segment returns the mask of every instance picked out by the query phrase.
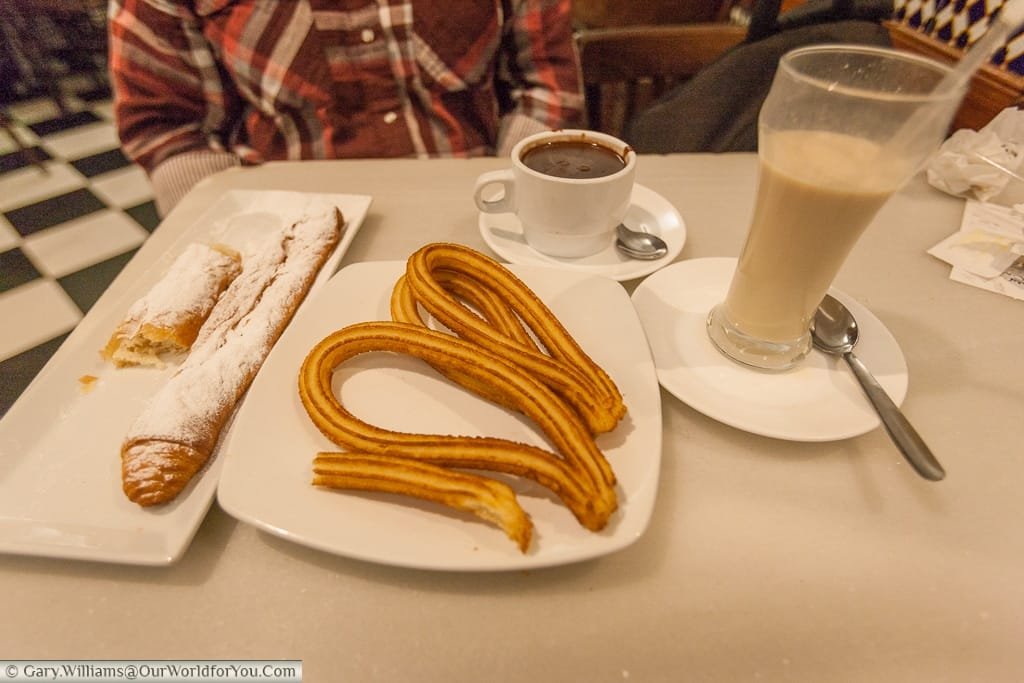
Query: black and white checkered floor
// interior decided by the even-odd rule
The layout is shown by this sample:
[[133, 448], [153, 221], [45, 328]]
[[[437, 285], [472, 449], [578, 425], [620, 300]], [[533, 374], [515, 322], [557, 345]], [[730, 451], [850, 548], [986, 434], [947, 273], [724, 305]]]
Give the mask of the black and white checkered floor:
[[5, 108], [15, 123], [15, 133], [41, 157], [44, 170], [19, 153], [12, 140], [0, 132], [0, 381], [6, 385], [0, 405], [0, 417], [11, 407], [8, 398], [20, 394], [159, 223], [146, 174], [122, 155], [112, 121], [109, 93], [84, 92], [69, 100], [73, 113], [62, 115], [51, 100], [24, 101]]

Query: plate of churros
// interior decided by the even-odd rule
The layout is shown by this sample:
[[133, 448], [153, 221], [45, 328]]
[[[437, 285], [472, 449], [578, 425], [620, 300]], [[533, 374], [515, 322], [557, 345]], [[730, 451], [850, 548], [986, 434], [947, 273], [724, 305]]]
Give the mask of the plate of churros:
[[467, 247], [439, 242], [425, 246], [403, 261], [357, 263], [342, 269], [296, 317], [280, 339], [250, 389], [225, 446], [217, 500], [228, 513], [273, 535], [336, 555], [409, 568], [457, 571], [511, 570], [560, 565], [595, 558], [628, 547], [645, 532], [655, 503], [661, 455], [660, 391], [646, 339], [625, 289], [609, 278], [536, 266], [503, 265]]
[[0, 552], [143, 565], [169, 565], [181, 557], [215, 497], [221, 447], [241, 398], [278, 337], [311, 294], [328, 283], [364, 219], [372, 198], [360, 195], [234, 191], [226, 193], [161, 253], [139, 252], [147, 272], [116, 299], [101, 298], [0, 423]]

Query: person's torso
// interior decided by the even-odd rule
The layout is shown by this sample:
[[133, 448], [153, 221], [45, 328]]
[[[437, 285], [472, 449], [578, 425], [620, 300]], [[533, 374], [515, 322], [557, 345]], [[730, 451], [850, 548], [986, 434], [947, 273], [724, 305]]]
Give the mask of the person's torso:
[[300, 0], [292, 3], [269, 0], [195, 0], [195, 10], [201, 21], [203, 34], [223, 66], [226, 87], [234, 88], [244, 106], [234, 114], [228, 144], [250, 146], [266, 159], [332, 158], [378, 156], [468, 156], [489, 153], [496, 139], [498, 114], [494, 88], [494, 73], [502, 39], [503, 11], [502, 0], [480, 0], [453, 4], [413, 0]]

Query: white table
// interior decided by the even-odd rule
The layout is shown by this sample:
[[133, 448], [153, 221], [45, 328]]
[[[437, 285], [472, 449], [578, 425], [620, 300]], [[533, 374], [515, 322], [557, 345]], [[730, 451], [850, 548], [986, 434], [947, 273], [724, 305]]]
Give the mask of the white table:
[[[836, 283], [872, 310], [899, 340], [910, 368], [910, 390], [903, 407], [950, 473], [940, 485], [923, 481], [906, 465], [881, 429], [851, 440], [823, 444], [789, 443], [748, 434], [709, 419], [663, 392], [664, 450], [659, 497], [647, 535], [623, 552], [581, 564], [527, 573], [452, 574], [404, 570], [335, 557], [271, 537], [235, 521], [215, 506], [182, 561], [168, 568], [140, 568], [0, 555], [0, 658], [302, 658], [307, 681], [697, 681], [1011, 681], [1024, 679], [1024, 495], [1020, 418], [1024, 413], [1024, 310], [1021, 303], [949, 281], [947, 268], [924, 251], [958, 227], [962, 204], [917, 181], [890, 202], [857, 247]], [[465, 161], [373, 161], [278, 164], [220, 175], [198, 187], [162, 225], [105, 296], [117, 296], [207, 205], [228, 188], [273, 188], [374, 195], [373, 209], [344, 262], [403, 258], [426, 241], [453, 240], [484, 250], [470, 193], [475, 175], [504, 165], [499, 159]], [[757, 161], [752, 155], [642, 157], [638, 180], [675, 203], [687, 221], [690, 237], [680, 258], [737, 255], [751, 207]]]

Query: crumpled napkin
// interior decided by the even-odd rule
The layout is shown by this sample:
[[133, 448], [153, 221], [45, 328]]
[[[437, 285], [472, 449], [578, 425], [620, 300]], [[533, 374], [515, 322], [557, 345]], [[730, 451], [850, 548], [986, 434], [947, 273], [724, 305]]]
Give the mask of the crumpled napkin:
[[[1024, 111], [1012, 107], [1003, 110], [987, 125], [980, 130], [961, 129], [952, 134], [941, 146], [929, 162], [926, 170], [927, 180], [933, 186], [952, 195], [977, 199], [983, 201], [991, 200], [1007, 190], [1011, 182], [1021, 183], [1010, 174], [1024, 175]], [[1004, 203], [1016, 203], [1013, 199]], [[1000, 170], [999, 165], [1008, 171]]]

